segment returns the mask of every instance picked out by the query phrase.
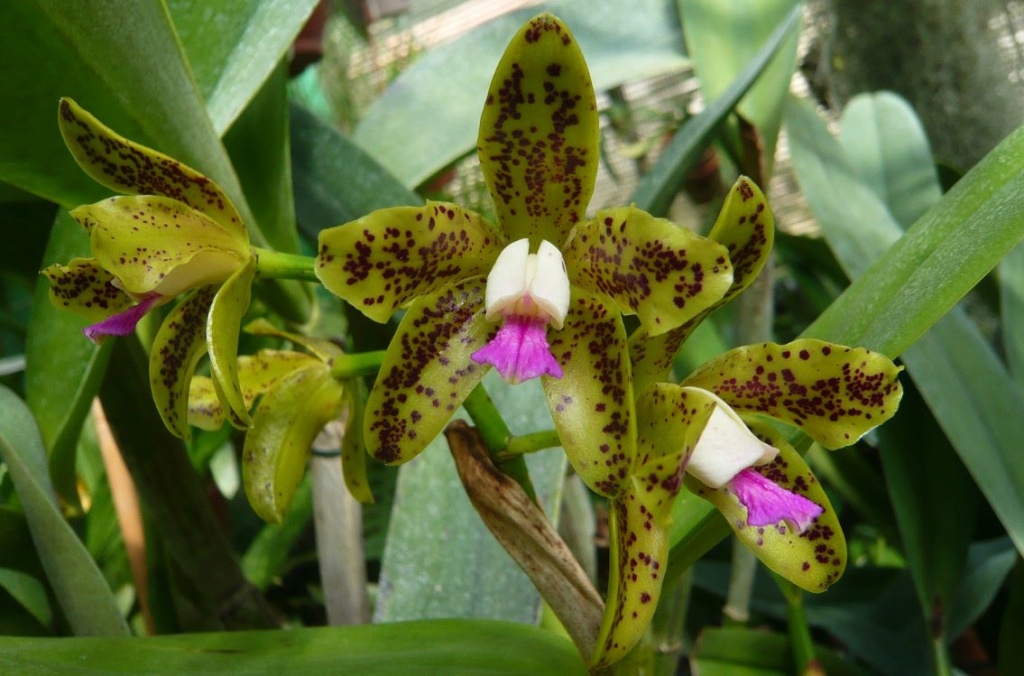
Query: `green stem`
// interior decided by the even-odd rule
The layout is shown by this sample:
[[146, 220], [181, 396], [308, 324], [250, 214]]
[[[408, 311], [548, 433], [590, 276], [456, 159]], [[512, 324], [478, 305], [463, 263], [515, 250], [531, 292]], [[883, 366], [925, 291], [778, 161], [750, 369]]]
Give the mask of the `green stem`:
[[507, 449], [511, 438], [511, 434], [503, 418], [486, 391], [481, 382], [468, 395], [463, 405], [472, 420], [495, 463], [503, 472], [520, 484], [532, 500], [536, 501], [536, 494], [522, 455], [508, 456]]
[[381, 350], [368, 352], [340, 355], [331, 359], [331, 373], [337, 380], [345, 380], [372, 374], [379, 370], [387, 351]]
[[507, 462], [519, 456], [560, 446], [561, 442], [557, 431], [552, 429], [535, 432], [511, 437], [507, 442], [503, 451], [495, 454], [495, 460], [499, 462]]
[[772, 574], [776, 581], [787, 603], [787, 620], [795, 667], [795, 673], [802, 674], [816, 674], [821, 672], [821, 667], [816, 657], [813, 643], [803, 604], [803, 591], [780, 576]]
[[692, 568], [685, 573], [666, 583], [651, 625], [652, 646], [654, 661], [654, 675], [659, 676], [671, 676], [677, 672], [680, 659], [687, 649], [686, 640], [686, 617], [692, 585]]
[[312, 282], [319, 282], [314, 269], [315, 258], [305, 256], [279, 252], [268, 249], [253, 248], [257, 260], [256, 267], [258, 276], [263, 278], [282, 279], [288, 279]]
[[750, 620], [750, 605], [757, 569], [757, 558], [740, 539], [733, 539], [732, 562], [730, 578], [726, 601], [723, 611], [725, 625], [744, 625]]

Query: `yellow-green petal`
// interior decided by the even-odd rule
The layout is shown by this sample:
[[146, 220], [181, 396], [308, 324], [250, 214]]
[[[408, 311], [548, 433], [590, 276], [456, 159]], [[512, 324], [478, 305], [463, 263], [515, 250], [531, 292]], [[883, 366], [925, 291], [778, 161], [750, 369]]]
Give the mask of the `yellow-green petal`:
[[344, 481], [351, 495], [360, 502], [366, 504], [374, 502], [368, 478], [367, 469], [368, 457], [364, 441], [363, 428], [365, 413], [365, 403], [360, 379], [350, 379], [344, 383], [345, 400], [348, 407], [348, 416], [341, 445], [341, 459]]
[[764, 415], [796, 426], [826, 448], [833, 449], [850, 445], [870, 430], [886, 421], [895, 413], [903, 392], [897, 376], [902, 369], [882, 354], [862, 348], [852, 348], [812, 339], [802, 339], [784, 345], [766, 343], [734, 349], [703, 365], [685, 380], [684, 384], [713, 391], [737, 411]]
[[661, 524], [667, 527], [673, 501], [681, 487], [685, 467], [716, 404], [714, 396], [704, 390], [667, 383], [659, 383], [647, 389], [637, 400], [637, 417], [638, 441], [637, 456], [632, 473], [641, 492], [643, 502]]
[[651, 621], [659, 599], [669, 554], [667, 530], [655, 520], [640, 496], [642, 488], [632, 479], [629, 488], [610, 504], [610, 552], [608, 593], [604, 616], [595, 652], [591, 660], [591, 667], [594, 672], [619, 660], [632, 649], [644, 634]]
[[577, 473], [590, 488], [604, 496], [615, 496], [625, 489], [636, 446], [636, 423], [625, 332], [621, 317], [607, 297], [574, 291], [564, 326], [561, 330], [549, 329], [548, 337], [551, 353], [563, 370], [563, 378], [543, 377], [542, 382], [555, 425], [569, 461]]
[[398, 308], [420, 295], [433, 292], [447, 283], [478, 275], [486, 275], [505, 243], [501, 235], [477, 214], [454, 204], [429, 201], [425, 206], [381, 209], [350, 223], [321, 231], [315, 269], [317, 276], [330, 291], [378, 322], [386, 322]]
[[407, 312], [390, 344], [367, 403], [365, 423], [365, 440], [369, 454], [388, 464], [402, 464], [416, 456], [436, 437], [489, 367], [475, 363], [470, 356], [497, 333], [497, 325], [487, 322], [484, 315], [484, 277], [474, 277], [418, 298]]
[[253, 425], [246, 436], [242, 454], [243, 482], [250, 505], [261, 518], [270, 523], [281, 523], [305, 470], [313, 441], [324, 426], [339, 415], [343, 406], [343, 387], [331, 376], [327, 365], [317, 361], [313, 366], [295, 371], [281, 381], [262, 398], [253, 417]]
[[216, 293], [207, 319], [206, 336], [209, 351], [212, 376], [219, 397], [225, 406], [228, 419], [238, 429], [247, 429], [252, 423], [239, 381], [237, 357], [239, 335], [242, 320], [249, 306], [251, 298], [251, 287], [255, 272], [255, 259], [251, 259], [228, 279]]
[[70, 214], [89, 231], [92, 251], [99, 264], [120, 280], [124, 289], [135, 294], [157, 292], [168, 297], [203, 285], [222, 282], [250, 257], [249, 249], [207, 216], [178, 201], [164, 197], [148, 196], [119, 196], [74, 209]]
[[[242, 356], [238, 358], [238, 376], [242, 394], [246, 407], [250, 410], [257, 397], [266, 393], [292, 372], [322, 363], [318, 358], [304, 353], [287, 350], [262, 350], [252, 356]], [[224, 411], [211, 378], [196, 375], [192, 380], [189, 395], [188, 418], [189, 424], [207, 430], [219, 429], [224, 421]]]
[[182, 202], [194, 209], [209, 216], [243, 245], [248, 245], [248, 237], [244, 225], [233, 204], [217, 183], [193, 169], [159, 152], [124, 138], [100, 122], [71, 99], [63, 97], [60, 102], [58, 122], [64, 140], [79, 166], [94, 180], [116, 192], [134, 195], [158, 195]]
[[592, 195], [599, 163], [599, 124], [594, 91], [586, 63], [574, 37], [560, 20], [549, 14], [543, 14], [526, 23], [510, 42], [493, 76], [481, 118], [478, 140], [478, 156], [503, 230], [512, 241], [528, 237], [534, 250], [542, 239], [560, 246], [573, 226], [581, 220]]
[[268, 336], [287, 340], [308, 350], [322, 361], [327, 361], [336, 356], [342, 354], [341, 348], [330, 340], [306, 336], [280, 329], [264, 318], [260, 318], [252, 321], [244, 327], [244, 331], [252, 335]]
[[150, 385], [155, 403], [167, 429], [177, 436], [186, 440], [190, 438], [188, 423], [188, 398], [190, 386], [197, 362], [205, 353], [207, 348], [205, 339], [207, 318], [217, 288], [209, 286], [195, 291], [170, 312], [159, 329], [151, 347], [149, 366]]
[[845, 539], [837, 516], [825, 492], [801, 456], [787, 443], [782, 435], [766, 424], [750, 423], [750, 429], [762, 440], [778, 449], [780, 453], [772, 463], [751, 468], [786, 490], [802, 495], [822, 507], [823, 511], [803, 533], [795, 533], [783, 522], [773, 526], [758, 527], [746, 525], [747, 511], [726, 486], [720, 489], [708, 488], [692, 477], [687, 477], [686, 485], [692, 492], [705, 499], [719, 509], [739, 539], [769, 568], [803, 589], [813, 592], [822, 592], [839, 579], [845, 570], [847, 551]]
[[634, 207], [620, 207], [598, 212], [595, 218], [577, 226], [565, 248], [564, 255], [572, 283], [594, 292], [609, 295], [622, 313], [637, 315], [648, 335], [657, 335], [673, 329], [718, 303], [733, 283], [732, 269], [725, 247], [663, 219], [656, 218]]
[[57, 308], [69, 310], [93, 323], [98, 322], [126, 310], [135, 303], [134, 299], [123, 290], [113, 285], [114, 276], [105, 270], [93, 258], [77, 258], [71, 260], [68, 265], [52, 264], [41, 272], [50, 282], [49, 296], [51, 303]]
[[733, 283], [718, 305], [726, 303], [748, 287], [760, 273], [769, 258], [774, 241], [774, 217], [760, 188], [747, 177], [742, 176], [733, 184], [708, 238], [726, 246], [733, 271]]
[[733, 270], [733, 281], [731, 287], [717, 303], [675, 329], [658, 335], [651, 335], [641, 327], [630, 336], [630, 352], [636, 389], [641, 391], [654, 382], [666, 380], [677, 352], [693, 331], [706, 316], [723, 305], [749, 286], [763, 268], [769, 258], [774, 240], [774, 218], [760, 189], [748, 178], [740, 177], [732, 187], [710, 234], [709, 238], [727, 247]]

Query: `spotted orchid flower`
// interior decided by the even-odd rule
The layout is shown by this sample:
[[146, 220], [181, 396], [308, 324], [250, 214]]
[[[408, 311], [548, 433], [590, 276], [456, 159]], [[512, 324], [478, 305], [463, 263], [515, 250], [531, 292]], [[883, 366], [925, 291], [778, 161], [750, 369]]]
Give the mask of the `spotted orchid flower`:
[[478, 138], [478, 154], [497, 215], [497, 227], [455, 203], [428, 202], [426, 206], [385, 209], [321, 233], [315, 272], [327, 288], [380, 323], [410, 302], [368, 400], [365, 432], [368, 451], [386, 463], [404, 463], [419, 453], [439, 432], [490, 366], [512, 383], [540, 377], [562, 443], [573, 467], [596, 492], [614, 496], [624, 488], [635, 441], [635, 420], [629, 356], [622, 314], [635, 314], [648, 334], [660, 336], [711, 308], [732, 287], [732, 265], [725, 247], [632, 207], [612, 208], [584, 217], [597, 175], [599, 130], [595, 95], [585, 62], [573, 36], [559, 20], [545, 13], [527, 22], [514, 37], [499, 64], [485, 101]]
[[[346, 430], [341, 443], [341, 459], [344, 480], [349, 491], [357, 500], [366, 503], [373, 501], [367, 478], [367, 458], [362, 441], [363, 396], [357, 379], [338, 380], [331, 371], [335, 362], [345, 358], [341, 349], [332, 342], [280, 330], [265, 320], [256, 320], [245, 327], [245, 333], [288, 340], [306, 351], [265, 349], [253, 355], [238, 357], [237, 366], [242, 395], [254, 421], [246, 434], [242, 455], [243, 484], [251, 506], [258, 515], [269, 523], [281, 523], [305, 471], [313, 441], [324, 426], [342, 416], [346, 417]], [[189, 396], [188, 419], [191, 425], [207, 430], [219, 429], [225, 421], [225, 412], [212, 379], [203, 375], [192, 378]]]
[[804, 338], [785, 345], [769, 343], [736, 348], [703, 365], [680, 384], [657, 383], [647, 388], [637, 401], [638, 453], [631, 467], [629, 489], [611, 505], [612, 557], [609, 602], [594, 663], [607, 666], [617, 660], [641, 638], [657, 605], [669, 547], [668, 537], [673, 503], [683, 486], [713, 504], [722, 514], [734, 532], [769, 568], [807, 591], [822, 592], [840, 577], [846, 564], [846, 542], [835, 511], [805, 461], [769, 419], [789, 424], [829, 450], [849, 445], [894, 415], [902, 394], [897, 368], [885, 355]]
[[93, 257], [72, 259], [68, 265], [54, 264], [42, 271], [49, 280], [52, 304], [80, 314], [92, 322], [83, 333], [97, 343], [112, 335], [129, 335], [147, 312], [183, 294], [189, 295], [168, 314], [155, 338], [150, 357], [150, 379], [155, 401], [169, 431], [187, 438], [187, 393], [197, 361], [208, 351], [217, 391], [226, 405], [232, 424], [245, 428], [251, 423], [238, 384], [235, 359], [240, 321], [248, 306], [256, 261], [245, 226], [231, 201], [216, 182], [172, 158], [120, 136], [68, 98], [60, 101], [59, 124], [64, 140], [78, 164], [91, 178], [121, 195], [70, 211], [88, 234]]

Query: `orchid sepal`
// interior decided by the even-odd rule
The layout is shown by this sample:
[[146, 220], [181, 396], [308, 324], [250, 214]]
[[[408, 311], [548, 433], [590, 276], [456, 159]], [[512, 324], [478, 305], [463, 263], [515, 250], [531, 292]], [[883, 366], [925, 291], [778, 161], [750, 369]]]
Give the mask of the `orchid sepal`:
[[402, 464], [419, 454], [441, 430], [490, 367], [476, 363], [471, 356], [493, 337], [497, 328], [484, 317], [484, 277], [473, 277], [419, 297], [408, 310], [388, 348], [367, 403], [364, 434], [368, 453], [387, 464]]
[[71, 311], [92, 323], [99, 322], [129, 309], [136, 301], [132, 296], [112, 283], [116, 278], [101, 266], [94, 258], [74, 258], [67, 265], [53, 264], [41, 271], [50, 283], [49, 296], [51, 302], [55, 307]]
[[635, 454], [636, 424], [624, 326], [621, 317], [607, 297], [574, 290], [564, 327], [560, 330], [549, 330], [548, 337], [552, 354], [562, 367], [562, 378], [543, 377], [542, 382], [555, 425], [570, 464], [588, 486], [596, 492], [611, 497], [623, 491], [628, 478], [630, 464]]
[[862, 348], [853, 348], [813, 339], [800, 339], [787, 344], [764, 343], [733, 349], [708, 362], [687, 377], [683, 384], [709, 390], [719, 396], [738, 412], [764, 415], [797, 427], [824, 447], [834, 449], [852, 445], [868, 431], [888, 420], [896, 411], [903, 392], [897, 376], [902, 369], [882, 354]]
[[239, 241], [248, 244], [248, 236], [242, 221], [232, 202], [216, 182], [184, 164], [164, 154], [125, 138], [109, 128], [71, 99], [65, 97], [60, 100], [58, 122], [64, 141], [77, 163], [93, 180], [118, 193], [133, 195], [158, 195], [182, 202], [197, 211], [208, 215]]
[[582, 219], [594, 189], [599, 161], [599, 125], [596, 97], [585, 60], [573, 35], [561, 21], [546, 12], [525, 23], [511, 40], [496, 69], [489, 88], [480, 121], [477, 149], [483, 171], [501, 226], [511, 241], [526, 237], [535, 249], [543, 239], [560, 246], [573, 226]]
[[248, 429], [252, 422], [242, 393], [237, 369], [238, 343], [242, 320], [251, 302], [251, 288], [255, 273], [255, 259], [249, 259], [245, 265], [237, 270], [217, 291], [207, 317], [206, 336], [214, 385], [225, 406], [225, 411], [232, 425], [240, 429]]
[[454, 204], [431, 201], [421, 207], [399, 207], [379, 210], [352, 222], [320, 231], [315, 273], [326, 288], [377, 322], [386, 322], [396, 310], [421, 295], [433, 292], [450, 282], [478, 275], [486, 275], [505, 244], [503, 236], [477, 214]]
[[594, 218], [578, 225], [565, 245], [565, 256], [573, 284], [593, 292], [608, 295], [623, 314], [636, 314], [648, 335], [659, 335], [677, 327], [718, 303], [733, 284], [732, 267], [725, 247], [666, 220], [654, 217], [634, 207], [619, 207], [598, 212]]

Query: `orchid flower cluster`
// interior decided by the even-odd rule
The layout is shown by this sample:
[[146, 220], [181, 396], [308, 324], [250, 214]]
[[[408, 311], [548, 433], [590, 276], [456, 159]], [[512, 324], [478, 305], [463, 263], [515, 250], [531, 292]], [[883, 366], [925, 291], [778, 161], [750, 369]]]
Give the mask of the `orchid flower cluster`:
[[[842, 531], [828, 498], [797, 451], [770, 420], [785, 422], [828, 449], [849, 445], [894, 414], [901, 395], [897, 366], [879, 353], [812, 340], [741, 347], [714, 359], [677, 384], [670, 382], [672, 358], [702, 319], [743, 291], [760, 272], [772, 246], [774, 222], [760, 189], [745, 177], [735, 183], [708, 238], [628, 205], [587, 214], [600, 159], [596, 96], [577, 40], [559, 20], [545, 13], [524, 24], [504, 53], [485, 99], [477, 150], [498, 219], [494, 224], [467, 208], [447, 202], [383, 209], [321, 232], [312, 271], [327, 289], [378, 323], [404, 312], [365, 405], [337, 345], [256, 322], [246, 330], [287, 340], [307, 351], [273, 350], [237, 357], [238, 335], [263, 252], [252, 248], [237, 212], [218, 184], [171, 158], [122, 138], [69, 100], [61, 101], [60, 129], [79, 164], [101, 184], [124, 194], [71, 212], [89, 235], [94, 257], [47, 268], [53, 302], [95, 322], [84, 330], [90, 339], [130, 334], [141, 316], [182, 293], [189, 295], [166, 316], [151, 349], [151, 388], [168, 430], [186, 438], [189, 423], [211, 429], [226, 420], [248, 432], [243, 455], [246, 488], [255, 508], [266, 520], [279, 521], [302, 472], [311, 441], [321, 426], [347, 409], [351, 418], [343, 456], [351, 491], [369, 501], [362, 448], [379, 461], [399, 465], [417, 456], [441, 431], [491, 367], [512, 384], [540, 378], [561, 444], [573, 468], [592, 490], [611, 502], [611, 571], [604, 622], [590, 664], [596, 668], [615, 663], [637, 643], [651, 620], [666, 570], [673, 505], [684, 486], [717, 507], [740, 539], [770, 568], [806, 590], [823, 591], [843, 573], [846, 553]], [[193, 375], [203, 353], [210, 352], [210, 377]], [[636, 315], [640, 327], [627, 336], [623, 315]]]

